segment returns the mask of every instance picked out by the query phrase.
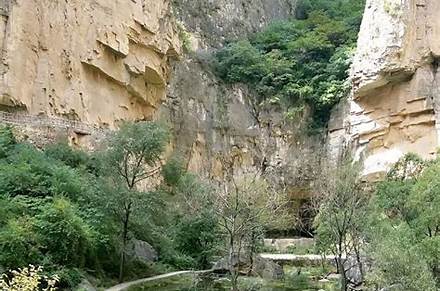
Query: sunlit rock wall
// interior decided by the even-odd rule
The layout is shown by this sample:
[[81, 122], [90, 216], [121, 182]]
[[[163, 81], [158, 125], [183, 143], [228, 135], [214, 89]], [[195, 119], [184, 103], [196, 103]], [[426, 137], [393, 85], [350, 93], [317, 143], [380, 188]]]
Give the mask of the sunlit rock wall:
[[79, 120], [96, 125], [113, 127], [116, 122], [123, 119], [129, 120], [151, 118], [165, 95], [165, 90], [169, 75], [168, 60], [180, 53], [180, 43], [173, 24], [169, 0], [74, 0], [64, 1], [42, 0], [1, 0], [0, 5], [1, 18], [0, 25], [0, 41], [2, 61], [0, 65], [0, 104], [5, 111], [22, 111], [35, 115], [56, 116]]
[[352, 147], [356, 157], [364, 162], [364, 176], [374, 180], [382, 177], [392, 164], [406, 153], [413, 152], [425, 158], [433, 158], [439, 145], [440, 76], [438, 71], [440, 52], [440, 1], [434, 0], [368, 0], [359, 37], [357, 53], [352, 67], [353, 94], [348, 103], [340, 105], [339, 113], [335, 112], [330, 130], [330, 148], [336, 149], [344, 139], [346, 145]]

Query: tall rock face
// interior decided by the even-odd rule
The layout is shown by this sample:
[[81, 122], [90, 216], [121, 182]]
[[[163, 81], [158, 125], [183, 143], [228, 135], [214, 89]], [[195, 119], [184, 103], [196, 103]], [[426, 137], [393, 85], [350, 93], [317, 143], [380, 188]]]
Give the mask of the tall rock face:
[[[245, 172], [262, 172], [283, 187], [289, 188], [295, 197], [307, 197], [307, 191], [323, 140], [319, 137], [306, 137], [299, 132], [300, 124], [285, 122], [282, 109], [274, 108], [259, 109], [254, 102], [257, 98], [249, 87], [225, 84], [216, 77], [209, 65], [212, 52], [224, 45], [226, 41], [244, 37], [249, 34], [260, 30], [271, 22], [291, 18], [295, 15], [296, 0], [101, 0], [79, 0], [63, 1], [41, 0], [0, 0], [2, 62], [0, 66], [0, 120], [14, 123], [25, 129], [23, 135], [34, 141], [45, 143], [56, 138], [54, 127], [67, 128], [69, 137], [80, 144], [88, 143], [88, 136], [95, 136], [94, 128], [115, 128], [121, 120], [157, 119], [167, 121], [174, 133], [172, 148], [177, 155], [184, 157], [189, 170], [221, 182], [231, 167], [235, 175]], [[223, 164], [224, 159], [235, 161], [229, 169]]]
[[440, 113], [440, 75], [438, 71], [440, 60], [440, 0], [368, 0], [359, 37], [357, 53], [352, 67], [353, 94], [350, 101], [342, 105], [334, 115], [329, 134], [330, 145], [341, 144], [340, 139], [344, 137], [353, 148], [356, 156], [364, 161], [364, 175], [372, 179], [378, 179], [388, 170], [390, 166], [406, 153], [413, 152], [425, 158], [433, 158], [439, 145]]
[[299, 133], [299, 125], [286, 122], [281, 109], [273, 108], [261, 109], [254, 103], [257, 98], [249, 87], [225, 84], [216, 77], [209, 65], [210, 53], [230, 39], [242, 38], [251, 33], [259, 30], [271, 22], [294, 17], [296, 1], [286, 0], [255, 1], [243, 0], [222, 0], [216, 1], [194, 0], [174, 0], [175, 14], [185, 35], [189, 51], [183, 60], [175, 63], [168, 89], [167, 100], [158, 113], [159, 119], [167, 120], [174, 129], [174, 147], [177, 154], [185, 157], [189, 169], [211, 179], [222, 181], [230, 168], [225, 167], [224, 160], [233, 161], [232, 169], [235, 176], [245, 172], [262, 172], [279, 185], [288, 189], [294, 197], [302, 198], [308, 195], [307, 188], [314, 171], [313, 167], [318, 157], [317, 153], [323, 145], [320, 137], [306, 137]]
[[118, 120], [146, 119], [151, 118], [165, 96], [169, 73], [169, 59], [177, 56], [180, 52], [180, 42], [173, 23], [169, 0], [154, 1], [150, 0], [82, 0], [62, 1], [40, 0], [0, 0], [1, 22], [0, 39], [2, 62], [0, 66], [0, 104], [5, 110], [24, 112], [34, 115], [53, 116], [68, 118], [99, 126], [113, 127]]
[[177, 17], [181, 22], [197, 41], [198, 48], [208, 49], [224, 45], [226, 41], [233, 39], [242, 38], [250, 33], [259, 31], [271, 22], [286, 19], [293, 18], [295, 13], [297, 0], [211, 0], [207, 1], [197, 0], [174, 0], [173, 4]]

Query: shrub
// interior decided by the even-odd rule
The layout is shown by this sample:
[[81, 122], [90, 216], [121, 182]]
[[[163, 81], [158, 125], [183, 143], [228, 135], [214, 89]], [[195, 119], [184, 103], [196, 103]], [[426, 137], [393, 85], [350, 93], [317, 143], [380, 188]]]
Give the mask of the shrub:
[[44, 150], [45, 153], [49, 158], [61, 161], [67, 165], [72, 168], [78, 168], [82, 166], [87, 166], [89, 161], [89, 157], [84, 151], [74, 149], [65, 142], [58, 142], [60, 143], [52, 144], [48, 145]]
[[11, 277], [4, 275], [0, 280], [0, 290], [19, 291], [54, 291], [58, 288], [55, 287], [58, 281], [58, 277], [56, 276], [50, 278], [42, 275], [43, 270], [42, 267], [37, 267], [30, 265], [31, 266], [22, 269], [16, 270], [11, 271]]
[[16, 143], [16, 140], [11, 127], [7, 126], [6, 127], [2, 126], [0, 126], [0, 158], [3, 158], [7, 156], [9, 152], [13, 147]]
[[[240, 82], [250, 85], [257, 93], [259, 97], [256, 103], [267, 104], [279, 103], [287, 112], [296, 112], [291, 108], [304, 109], [304, 105], [311, 109], [312, 114], [310, 120], [313, 128], [321, 128], [327, 124], [332, 107], [348, 94], [350, 87], [347, 81], [349, 68], [360, 24], [364, 0], [349, 1], [345, 0], [336, 1], [302, 1], [300, 8], [303, 19], [276, 23], [272, 24], [263, 31], [249, 38], [228, 44], [216, 54], [215, 67], [219, 76], [227, 82], [234, 83]], [[286, 116], [297, 116], [288, 113]]]
[[185, 170], [182, 161], [179, 160], [175, 158], [169, 160], [163, 168], [162, 171], [162, 175], [166, 184], [169, 186], [177, 186], [181, 178], [185, 173]]
[[218, 223], [214, 216], [211, 213], [205, 211], [200, 214], [201, 215], [185, 217], [178, 222], [175, 238], [176, 247], [181, 253], [190, 257], [195, 261], [193, 268], [201, 269], [210, 268], [214, 257], [218, 252], [219, 241], [221, 238], [220, 232], [217, 227]]
[[42, 259], [42, 255], [39, 249], [41, 245], [37, 235], [34, 230], [35, 221], [27, 216], [22, 218], [17, 218], [9, 220], [7, 224], [4, 227], [0, 228], [0, 265], [4, 266], [8, 268], [13, 268], [25, 266], [31, 262], [36, 262]]
[[36, 227], [40, 236], [45, 252], [49, 254], [55, 263], [67, 266], [77, 266], [84, 267], [87, 260], [94, 252], [96, 245], [97, 236], [93, 228], [84, 221], [79, 214], [77, 209], [66, 198], [55, 198], [53, 202], [48, 204], [43, 207], [41, 213], [37, 217]]

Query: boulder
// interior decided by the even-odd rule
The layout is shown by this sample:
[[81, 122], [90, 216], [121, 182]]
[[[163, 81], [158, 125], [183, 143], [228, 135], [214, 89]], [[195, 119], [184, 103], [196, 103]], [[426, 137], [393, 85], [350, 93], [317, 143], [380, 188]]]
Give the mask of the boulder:
[[284, 276], [284, 271], [282, 267], [278, 264], [269, 260], [265, 259], [260, 256], [254, 256], [253, 272], [257, 274], [262, 278], [267, 279], [282, 279]]
[[97, 290], [87, 279], [83, 279], [79, 285], [73, 290], [77, 291], [97, 291]]
[[[282, 279], [284, 276], [284, 271], [282, 267], [278, 264], [269, 260], [265, 259], [258, 255], [253, 256], [253, 262], [252, 267], [249, 256], [241, 255], [239, 262], [236, 256], [234, 259], [234, 265], [239, 267], [239, 272], [246, 274], [250, 274], [257, 275], [262, 278], [267, 279]], [[224, 258], [215, 263], [212, 269], [216, 272], [220, 272], [225, 273], [229, 271], [228, 262], [228, 258]]]
[[129, 258], [129, 259], [143, 263], [150, 263], [154, 261], [157, 261], [158, 257], [158, 255], [155, 249], [147, 242], [141, 240], [133, 239], [132, 239], [128, 245], [127, 247], [127, 251], [126, 251]]
[[331, 273], [333, 274], [329, 274], [326, 278], [329, 280], [337, 281], [341, 279], [341, 275], [339, 274]]
[[[347, 277], [349, 281], [356, 285], [362, 284], [365, 278], [364, 277], [362, 273], [358, 262], [355, 256], [348, 256], [345, 263], [345, 267], [347, 271]], [[361, 261], [364, 273], [369, 271], [369, 266], [367, 260], [365, 256], [361, 256]]]

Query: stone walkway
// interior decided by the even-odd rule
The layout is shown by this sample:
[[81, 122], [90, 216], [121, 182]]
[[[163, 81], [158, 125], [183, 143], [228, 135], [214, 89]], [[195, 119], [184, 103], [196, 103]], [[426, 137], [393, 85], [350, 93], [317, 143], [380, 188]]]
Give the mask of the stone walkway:
[[77, 132], [89, 135], [94, 134], [105, 135], [107, 130], [85, 123], [78, 121], [64, 118], [56, 117], [51, 117], [44, 115], [33, 115], [25, 113], [13, 113], [2, 111], [0, 111], [0, 123], [23, 126], [24, 125], [38, 127], [44, 126], [56, 128], [71, 129]]
[[326, 262], [333, 263], [335, 260], [335, 256], [331, 255], [326, 256], [325, 258], [320, 255], [311, 254], [307, 255], [284, 254], [267, 254], [264, 253], [259, 255], [263, 258], [270, 260], [276, 263], [282, 264], [305, 265], [320, 265], [323, 261]]

